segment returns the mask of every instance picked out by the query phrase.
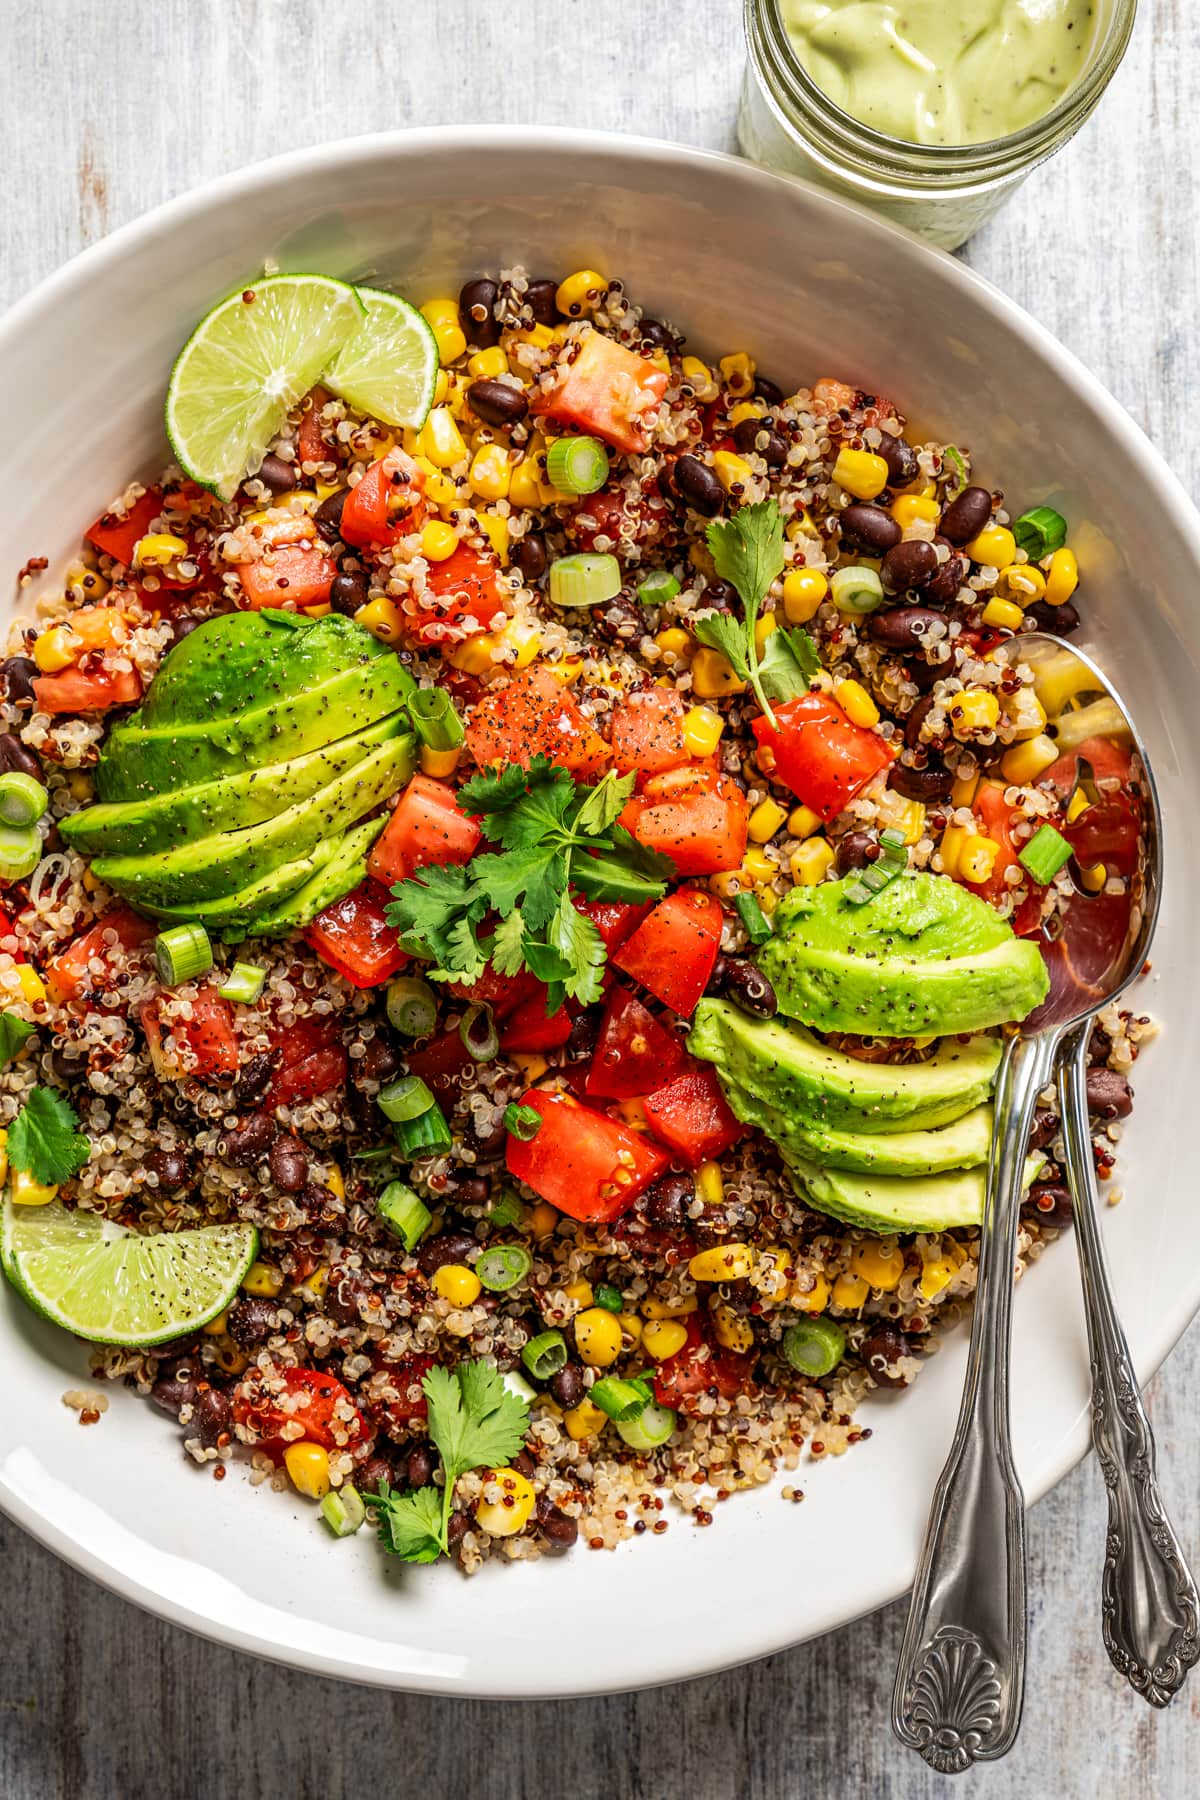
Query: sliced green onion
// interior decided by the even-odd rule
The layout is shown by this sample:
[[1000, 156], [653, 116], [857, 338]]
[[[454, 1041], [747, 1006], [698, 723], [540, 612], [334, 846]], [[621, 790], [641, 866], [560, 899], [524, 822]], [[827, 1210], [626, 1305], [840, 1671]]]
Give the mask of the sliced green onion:
[[1012, 528], [1017, 545], [1036, 563], [1063, 546], [1067, 535], [1067, 521], [1054, 509], [1043, 506], [1032, 509], [1018, 518]]
[[619, 593], [622, 586], [620, 568], [615, 555], [594, 553], [578, 553], [554, 560], [549, 570], [549, 593], [552, 604], [565, 608], [592, 607], [612, 599]]
[[505, 1191], [487, 1215], [487, 1222], [493, 1229], [500, 1229], [518, 1224], [521, 1219], [524, 1209], [517, 1195], [511, 1191]]
[[954, 445], [945, 446], [943, 454], [943, 463], [948, 464], [955, 470], [956, 479], [947, 486], [946, 493], [948, 498], [952, 498], [966, 486], [969, 475], [968, 463], [960, 450]]
[[879, 572], [868, 567], [855, 565], [836, 570], [830, 578], [830, 595], [834, 604], [839, 610], [856, 614], [867, 614], [877, 609], [883, 602], [884, 592]]
[[819, 1377], [830, 1373], [842, 1360], [845, 1350], [845, 1332], [831, 1321], [821, 1318], [813, 1318], [793, 1324], [784, 1334], [783, 1351], [787, 1360], [799, 1373], [812, 1377]]
[[460, 1023], [459, 1034], [463, 1046], [474, 1061], [487, 1062], [494, 1060], [499, 1053], [499, 1039], [491, 1007], [483, 1002], [469, 1006]]
[[528, 1341], [521, 1352], [522, 1360], [535, 1380], [546, 1381], [565, 1367], [568, 1360], [568, 1349], [562, 1333], [554, 1329], [538, 1335]]
[[265, 970], [240, 961], [235, 963], [225, 982], [218, 990], [220, 997], [236, 1003], [250, 1005], [255, 1003], [261, 994], [265, 981]]
[[523, 1142], [528, 1142], [536, 1135], [542, 1124], [541, 1114], [533, 1107], [513, 1102], [506, 1106], [503, 1121], [506, 1129], [510, 1135]]
[[752, 944], [760, 945], [766, 942], [773, 934], [773, 928], [758, 902], [751, 893], [739, 893], [734, 900], [735, 909]]
[[637, 599], [644, 606], [661, 606], [666, 604], [681, 592], [681, 582], [667, 570], [656, 570], [645, 576], [637, 586]]
[[25, 773], [15, 771], [0, 775], [0, 824], [20, 829], [32, 826], [46, 813], [49, 802], [48, 791], [39, 781]]
[[586, 495], [596, 492], [604, 485], [609, 473], [609, 458], [603, 445], [598, 439], [587, 436], [558, 438], [546, 453], [546, 470], [550, 483], [562, 492], [577, 495]]
[[434, 750], [448, 750], [457, 748], [463, 741], [466, 730], [449, 693], [440, 687], [416, 689], [408, 699], [408, 707], [417, 733], [423, 744]]
[[648, 1452], [666, 1443], [675, 1431], [677, 1421], [675, 1412], [652, 1402], [644, 1407], [642, 1411], [629, 1420], [617, 1421], [616, 1426], [619, 1435], [628, 1446], [636, 1451]]
[[1074, 854], [1072, 846], [1053, 826], [1044, 823], [1018, 854], [1018, 860], [1035, 882], [1042, 886], [1048, 886]]
[[595, 1382], [586, 1396], [613, 1421], [619, 1423], [636, 1418], [648, 1405], [646, 1386], [641, 1382], [606, 1376]]
[[364, 1503], [356, 1488], [346, 1482], [338, 1489], [330, 1491], [322, 1500], [320, 1509], [322, 1518], [336, 1537], [344, 1538], [355, 1534], [365, 1521], [366, 1511]]
[[0, 880], [11, 881], [21, 879], [32, 873], [42, 858], [43, 850], [43, 841], [35, 826], [31, 826], [22, 830], [0, 827]]
[[200, 924], [189, 924], [171, 928], [158, 934], [154, 946], [155, 965], [159, 980], [167, 987], [177, 986], [211, 969], [214, 961], [211, 943], [205, 927]]
[[521, 1244], [490, 1245], [479, 1257], [475, 1265], [475, 1272], [483, 1286], [494, 1292], [507, 1292], [527, 1275], [532, 1266], [532, 1256]]
[[624, 1302], [620, 1290], [611, 1284], [601, 1284], [595, 1289], [594, 1302], [596, 1306], [614, 1313], [620, 1313], [623, 1309]]
[[516, 1396], [528, 1405], [533, 1403], [538, 1397], [537, 1392], [517, 1369], [509, 1369], [503, 1372], [501, 1379], [506, 1391]]
[[879, 834], [880, 854], [875, 863], [866, 866], [855, 883], [844, 891], [843, 898], [851, 905], [864, 905], [907, 869], [908, 855], [903, 834], [894, 828], [888, 828]]
[[438, 1154], [452, 1147], [453, 1140], [449, 1127], [439, 1106], [435, 1103], [419, 1115], [399, 1122], [395, 1126], [396, 1139], [401, 1154], [411, 1160], [419, 1156]]
[[402, 1122], [419, 1117], [435, 1105], [435, 1098], [431, 1090], [422, 1078], [412, 1075], [399, 1076], [381, 1088], [376, 1101], [386, 1117], [394, 1123]]
[[424, 1235], [432, 1222], [432, 1213], [410, 1186], [400, 1181], [393, 1181], [387, 1185], [379, 1196], [376, 1205], [377, 1214], [391, 1232], [401, 1240], [406, 1250], [412, 1250]]
[[390, 1024], [403, 1035], [416, 1038], [428, 1035], [436, 1025], [438, 1005], [436, 995], [429, 983], [417, 977], [401, 976], [390, 982], [387, 994], [387, 1013]]

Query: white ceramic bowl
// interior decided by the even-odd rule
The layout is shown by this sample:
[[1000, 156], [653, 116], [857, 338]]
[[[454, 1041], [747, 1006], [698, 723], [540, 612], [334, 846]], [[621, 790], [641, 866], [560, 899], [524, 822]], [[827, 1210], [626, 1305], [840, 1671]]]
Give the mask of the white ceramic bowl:
[[[275, 262], [390, 283], [419, 300], [456, 287], [469, 274], [521, 262], [542, 274], [588, 265], [622, 276], [638, 301], [684, 326], [699, 352], [745, 348], [786, 387], [829, 372], [893, 396], [918, 429], [971, 446], [978, 474], [1024, 505], [1050, 500], [1070, 519], [1084, 575], [1085, 640], [1114, 671], [1148, 738], [1164, 802], [1169, 865], [1154, 977], [1143, 999], [1170, 1031], [1147, 1057], [1120, 1170], [1127, 1201], [1104, 1220], [1121, 1306], [1141, 1377], [1155, 1369], [1200, 1302], [1200, 1222], [1187, 1131], [1200, 1064], [1200, 1020], [1192, 1000], [1191, 898], [1200, 888], [1200, 834], [1185, 827], [1200, 788], [1200, 735], [1196, 730], [1200, 521], [1155, 452], [1092, 378], [1014, 305], [952, 261], [827, 195], [721, 156], [645, 141], [579, 133], [478, 129], [373, 137], [283, 158], [214, 184], [122, 230], [47, 281], [0, 324], [0, 388], [13, 429], [0, 436], [0, 568], [7, 597], [26, 558], [45, 554], [61, 570], [80, 529], [136, 471], [149, 475], [166, 460], [160, 409], [173, 353], [213, 299]], [[963, 1366], [962, 1342], [932, 1361], [913, 1390], [867, 1408], [874, 1439], [839, 1461], [802, 1468], [803, 1506], [784, 1503], [776, 1489], [732, 1499], [704, 1532], [679, 1522], [610, 1556], [579, 1549], [564, 1561], [488, 1569], [475, 1579], [388, 1564], [367, 1537], [332, 1543], [307, 1504], [252, 1488], [235, 1471], [220, 1489], [183, 1459], [175, 1426], [122, 1390], [99, 1426], [82, 1432], [59, 1396], [85, 1372], [85, 1351], [5, 1294], [0, 1299], [0, 1506], [45, 1544], [129, 1599], [218, 1640], [313, 1670], [403, 1688], [490, 1696], [567, 1694], [659, 1683], [774, 1651], [889, 1601], [909, 1584], [932, 1481], [949, 1441]], [[1015, 1317], [1015, 1437], [1021, 1473], [1031, 1499], [1057, 1481], [1085, 1450], [1086, 1360], [1072, 1244], [1059, 1243], [1021, 1287]]]

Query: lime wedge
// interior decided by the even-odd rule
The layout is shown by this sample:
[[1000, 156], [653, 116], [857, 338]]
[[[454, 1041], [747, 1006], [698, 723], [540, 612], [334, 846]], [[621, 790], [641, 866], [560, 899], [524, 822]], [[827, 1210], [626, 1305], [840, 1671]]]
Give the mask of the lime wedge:
[[287, 274], [264, 278], [225, 300], [206, 315], [178, 356], [170, 378], [165, 411], [166, 430], [178, 463], [191, 478], [228, 501], [247, 472], [256, 467], [290, 409], [310, 390], [361, 321], [364, 312], [353, 286], [319, 274]]
[[68, 1211], [56, 1202], [40, 1207], [16, 1207], [6, 1196], [0, 1242], [0, 1263], [6, 1276], [35, 1310], [57, 1325], [95, 1343], [143, 1347], [177, 1338], [212, 1320], [232, 1302], [257, 1251], [258, 1235], [250, 1224], [232, 1223], [173, 1233], [137, 1234], [91, 1213]]
[[323, 384], [357, 410], [392, 426], [418, 429], [424, 424], [433, 402], [439, 364], [437, 343], [429, 324], [416, 308], [399, 296], [365, 286], [357, 289], [367, 316], [324, 372]]

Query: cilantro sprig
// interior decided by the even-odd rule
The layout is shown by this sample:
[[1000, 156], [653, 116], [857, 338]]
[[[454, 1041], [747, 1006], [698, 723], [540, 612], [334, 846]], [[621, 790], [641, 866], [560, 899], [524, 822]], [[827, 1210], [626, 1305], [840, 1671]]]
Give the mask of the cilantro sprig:
[[479, 979], [490, 960], [497, 972], [510, 976], [526, 968], [548, 985], [546, 1010], [553, 1013], [568, 995], [586, 1004], [599, 1000], [606, 952], [599, 930], [571, 901], [573, 891], [589, 900], [637, 902], [661, 898], [674, 868], [666, 858], [644, 848], [617, 820], [635, 785], [633, 776], [607, 775], [592, 788], [581, 785], [565, 770], [539, 754], [527, 770], [516, 765], [483, 769], [458, 791], [461, 809], [478, 817], [484, 837], [497, 848], [475, 855], [467, 865], [430, 865], [395, 886], [386, 914], [409, 952], [432, 962], [431, 979], [470, 982]]
[[13, 1012], [0, 1013], [0, 1066], [5, 1065], [16, 1057], [36, 1028], [33, 1024], [22, 1019]]
[[772, 728], [777, 725], [770, 701], [783, 701], [808, 690], [818, 659], [810, 638], [802, 631], [771, 634], [764, 659], [760, 662], [755, 631], [761, 603], [785, 565], [783, 519], [776, 501], [767, 500], [737, 509], [727, 520], [712, 520], [707, 529], [707, 542], [718, 576], [734, 584], [744, 605], [741, 620], [729, 614], [712, 614], [698, 618], [693, 625], [695, 637], [724, 654], [739, 677], [750, 683]]
[[448, 1553], [448, 1528], [455, 1486], [461, 1476], [476, 1468], [504, 1466], [521, 1450], [528, 1424], [529, 1404], [508, 1389], [495, 1367], [481, 1360], [460, 1363], [453, 1371], [434, 1366], [421, 1382], [428, 1402], [428, 1429], [441, 1457], [445, 1483], [441, 1491], [433, 1485], [402, 1493], [381, 1481], [375, 1500], [379, 1537], [385, 1550], [409, 1562], [429, 1563]]
[[90, 1159], [91, 1141], [78, 1131], [79, 1119], [69, 1102], [53, 1088], [35, 1086], [29, 1093], [22, 1108], [8, 1129], [7, 1148], [9, 1164], [44, 1186], [58, 1185], [70, 1179]]

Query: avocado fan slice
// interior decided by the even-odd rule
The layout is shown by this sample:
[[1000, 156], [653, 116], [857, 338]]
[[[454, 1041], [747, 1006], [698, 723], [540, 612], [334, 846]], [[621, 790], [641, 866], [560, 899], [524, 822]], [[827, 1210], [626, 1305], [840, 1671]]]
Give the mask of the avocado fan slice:
[[[937, 1231], [981, 1225], [987, 1175], [986, 1167], [922, 1177], [856, 1173], [820, 1167], [814, 1163], [786, 1158], [796, 1192], [808, 1206], [848, 1224], [879, 1233]], [[1039, 1152], [1027, 1158], [1023, 1185], [1027, 1190], [1046, 1160]]]
[[367, 874], [367, 852], [387, 821], [383, 819], [371, 819], [347, 832], [335, 847], [335, 852], [309, 880], [272, 909], [258, 914], [248, 927], [246, 935], [274, 936], [301, 929], [327, 907], [359, 885]]
[[952, 1122], [938, 1127], [886, 1133], [858, 1133], [834, 1130], [793, 1118], [785, 1123], [776, 1138], [785, 1157], [820, 1165], [825, 1169], [881, 1176], [922, 1177], [935, 1176], [954, 1170], [976, 1168], [988, 1162], [992, 1134], [993, 1108], [984, 1103]]
[[265, 907], [278, 905], [303, 886], [339, 854], [344, 839], [335, 837], [315, 847], [307, 856], [282, 864], [257, 882], [217, 900], [181, 908], [155, 907], [140, 903], [141, 910], [166, 921], [203, 924], [226, 941], [238, 942], [248, 935], [248, 925]]

